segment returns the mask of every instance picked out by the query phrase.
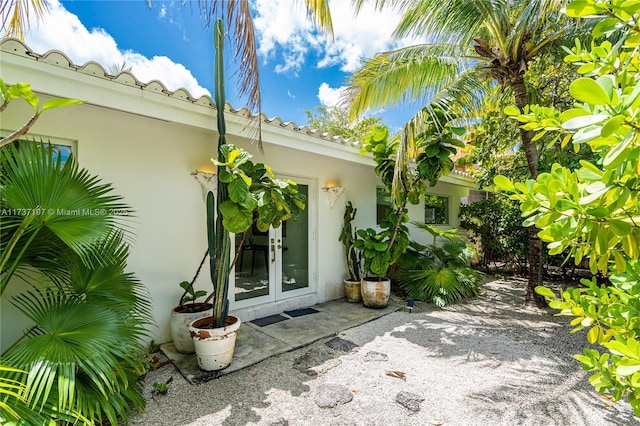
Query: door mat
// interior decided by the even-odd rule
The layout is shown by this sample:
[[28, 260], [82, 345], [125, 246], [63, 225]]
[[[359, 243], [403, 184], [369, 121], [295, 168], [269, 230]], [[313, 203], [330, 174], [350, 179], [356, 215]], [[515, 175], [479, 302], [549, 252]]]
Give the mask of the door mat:
[[279, 314], [274, 314], [276, 315], [272, 315], [265, 317], [253, 320], [250, 322], [252, 323], [261, 327], [262, 327], [280, 322], [289, 319], [289, 318]]
[[291, 317], [297, 317], [311, 314], [320, 312], [313, 308], [302, 308], [304, 309], [300, 309], [288, 311], [283, 312]]

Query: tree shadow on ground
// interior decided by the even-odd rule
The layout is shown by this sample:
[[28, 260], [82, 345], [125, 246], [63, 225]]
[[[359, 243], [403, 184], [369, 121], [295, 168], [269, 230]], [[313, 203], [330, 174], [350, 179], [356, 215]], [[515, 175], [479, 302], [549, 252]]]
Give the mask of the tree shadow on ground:
[[[387, 345], [393, 345], [394, 338], [421, 348], [415, 351], [421, 354], [425, 370], [430, 368], [430, 359], [445, 359], [457, 375], [467, 373], [472, 380], [473, 372], [479, 369], [490, 369], [499, 380], [496, 385], [489, 384], [480, 391], [470, 391], [464, 396], [481, 402], [476, 421], [500, 419], [501, 424], [584, 424], [588, 411], [598, 410], [601, 417], [606, 419], [607, 424], [627, 425], [640, 423], [628, 407], [620, 410], [596, 393], [588, 382], [589, 373], [582, 370], [580, 364], [570, 355], [580, 353], [587, 344], [584, 332], [570, 334], [569, 318], [554, 316], [552, 310], [525, 308], [522, 303], [526, 282], [496, 280], [488, 283], [482, 295], [468, 302], [439, 309], [434, 307], [425, 309], [421, 315], [401, 314], [408, 321], [379, 336], [368, 336], [368, 340], [383, 339]], [[366, 350], [367, 342], [358, 341]], [[438, 368], [442, 368], [442, 363], [438, 362]], [[443, 382], [448, 379], [444, 373]]]
[[[131, 419], [131, 424], [144, 425], [217, 425], [230, 426], [252, 424], [288, 425], [288, 420], [283, 417], [266, 424], [258, 411], [271, 407], [270, 396], [273, 392], [283, 391], [292, 397], [298, 397], [312, 390], [308, 383], [327, 370], [339, 364], [339, 357], [348, 353], [343, 350], [336, 350], [323, 343], [329, 339], [324, 339], [308, 347], [275, 356], [243, 369], [198, 385], [190, 385], [173, 366], [169, 365], [157, 371], [150, 371], [144, 381], [145, 395], [147, 402], [146, 411]], [[153, 382], [167, 381], [169, 377], [174, 378], [166, 395], [153, 394]]]

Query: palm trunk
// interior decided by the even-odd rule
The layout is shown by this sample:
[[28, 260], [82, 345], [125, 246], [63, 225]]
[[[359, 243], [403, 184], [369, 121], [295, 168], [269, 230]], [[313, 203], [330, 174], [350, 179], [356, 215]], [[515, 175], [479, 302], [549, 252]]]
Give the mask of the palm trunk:
[[[535, 292], [535, 287], [542, 285], [542, 242], [537, 235], [538, 229], [533, 226], [528, 229], [529, 241], [529, 272], [527, 290], [525, 300], [525, 304], [529, 305], [534, 304], [539, 307], [543, 307], [547, 306], [546, 300]], [[533, 135], [530, 131], [526, 131], [520, 128], [520, 132], [521, 140], [532, 180], [538, 178], [538, 168], [539, 154], [536, 146], [532, 139]], [[519, 75], [511, 81], [511, 85], [514, 92], [515, 104], [522, 111], [529, 102], [523, 77]]]

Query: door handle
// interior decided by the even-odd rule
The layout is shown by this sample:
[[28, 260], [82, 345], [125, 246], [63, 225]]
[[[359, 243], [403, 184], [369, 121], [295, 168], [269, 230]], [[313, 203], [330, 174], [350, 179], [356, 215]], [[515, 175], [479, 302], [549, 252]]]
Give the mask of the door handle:
[[271, 238], [271, 242], [270, 247], [272, 256], [271, 257], [271, 262], [274, 263], [275, 263], [276, 259], [276, 253], [275, 240]]

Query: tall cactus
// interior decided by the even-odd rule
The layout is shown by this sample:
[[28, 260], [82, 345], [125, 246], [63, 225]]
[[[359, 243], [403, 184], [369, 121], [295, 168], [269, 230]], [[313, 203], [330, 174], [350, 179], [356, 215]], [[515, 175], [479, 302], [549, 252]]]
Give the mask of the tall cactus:
[[[223, 218], [218, 207], [229, 198], [228, 191], [228, 184], [219, 180], [217, 187], [217, 215], [215, 215], [216, 204], [211, 190], [207, 195], [207, 226], [208, 246], [210, 257], [210, 272], [214, 288], [213, 295], [213, 327], [223, 327], [227, 316], [229, 303], [228, 299], [231, 241], [229, 232], [223, 226]], [[226, 126], [224, 114], [225, 104], [224, 69], [223, 55], [224, 51], [224, 35], [223, 20], [217, 19], [214, 25], [214, 36], [215, 57], [214, 80], [215, 101], [217, 113], [218, 143], [218, 158], [222, 158], [222, 148], [226, 143]]]

